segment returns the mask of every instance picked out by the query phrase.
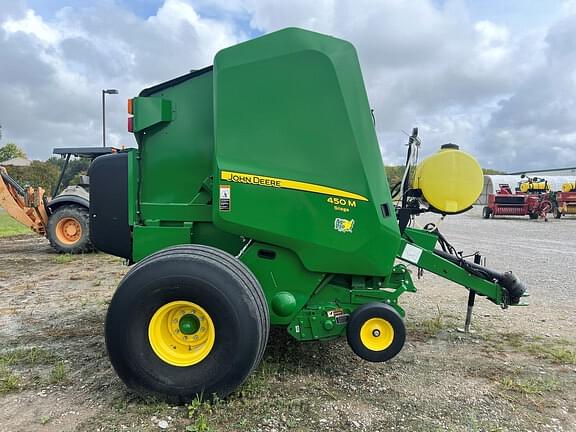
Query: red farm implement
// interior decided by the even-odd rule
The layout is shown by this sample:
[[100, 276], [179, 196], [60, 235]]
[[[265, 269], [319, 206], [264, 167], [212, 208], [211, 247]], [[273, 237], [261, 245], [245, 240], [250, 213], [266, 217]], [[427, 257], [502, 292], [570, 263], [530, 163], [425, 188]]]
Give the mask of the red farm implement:
[[562, 216], [571, 215], [576, 215], [576, 182], [574, 183], [565, 183], [562, 187], [562, 191], [556, 192], [554, 199], [553, 207], [553, 211], [554, 217], [558, 219]]
[[522, 181], [514, 194], [509, 185], [503, 184], [499, 185], [499, 189], [496, 194], [488, 194], [488, 205], [483, 208], [482, 216], [486, 219], [497, 216], [524, 216], [528, 215], [531, 219], [536, 219], [540, 217], [547, 221], [547, 215], [552, 209], [552, 203], [549, 198], [549, 187], [546, 181], [542, 179], [535, 178]]

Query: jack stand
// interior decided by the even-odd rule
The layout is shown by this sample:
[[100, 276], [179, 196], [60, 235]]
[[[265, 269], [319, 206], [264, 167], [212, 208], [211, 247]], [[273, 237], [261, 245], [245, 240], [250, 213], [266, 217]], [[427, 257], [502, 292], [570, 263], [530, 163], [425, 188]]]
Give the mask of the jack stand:
[[[476, 296], [476, 292], [472, 290], [469, 290], [468, 302], [467, 306], [467, 310], [464, 329], [458, 328], [457, 331], [467, 334], [473, 333], [473, 331], [470, 331], [470, 327], [472, 319], [472, 314]], [[474, 255], [474, 263], [480, 265], [482, 256], [478, 253]]]

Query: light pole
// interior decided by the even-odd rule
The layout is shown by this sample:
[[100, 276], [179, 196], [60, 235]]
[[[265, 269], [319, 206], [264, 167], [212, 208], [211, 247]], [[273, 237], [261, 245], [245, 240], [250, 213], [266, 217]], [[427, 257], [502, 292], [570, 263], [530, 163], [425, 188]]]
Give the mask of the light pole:
[[103, 135], [103, 147], [106, 147], [106, 135], [105, 116], [105, 95], [108, 94], [119, 94], [118, 90], [114, 89], [108, 89], [106, 90], [102, 90], [102, 115]]

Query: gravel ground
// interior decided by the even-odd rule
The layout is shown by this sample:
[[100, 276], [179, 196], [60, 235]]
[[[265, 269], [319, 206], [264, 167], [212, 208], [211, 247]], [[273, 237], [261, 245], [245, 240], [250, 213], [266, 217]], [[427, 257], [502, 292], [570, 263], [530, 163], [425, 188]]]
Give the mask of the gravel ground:
[[[420, 226], [432, 221], [438, 224], [440, 230], [455, 247], [458, 251], [462, 250], [467, 254], [478, 251], [487, 258], [487, 267], [500, 271], [512, 270], [526, 285], [530, 296], [525, 299], [531, 306], [526, 308], [512, 308], [501, 313], [486, 301], [477, 301], [479, 312], [494, 315], [512, 330], [523, 331], [533, 335], [549, 334], [558, 335], [576, 340], [576, 246], [576, 217], [569, 217], [561, 219], [531, 220], [527, 217], [500, 217], [485, 220], [481, 218], [481, 206], [461, 215], [448, 217], [441, 222], [439, 217], [425, 215], [417, 221]], [[468, 294], [457, 286], [452, 285], [459, 294], [460, 301], [452, 302], [464, 312]], [[426, 284], [430, 283], [438, 287], [449, 285], [439, 278], [426, 276], [422, 283]], [[439, 295], [427, 300], [439, 300], [443, 294]], [[554, 319], [549, 318], [553, 313]]]
[[[46, 241], [33, 235], [0, 239], [0, 431], [152, 431], [165, 429], [175, 431], [329, 431], [336, 430], [373, 431], [576, 431], [576, 350], [574, 285], [576, 262], [576, 218], [544, 221], [517, 218], [481, 220], [480, 209], [446, 219], [439, 228], [456, 247], [470, 253], [479, 250], [488, 257], [488, 266], [498, 270], [512, 270], [530, 287], [530, 306], [503, 310], [480, 297], [474, 310], [473, 335], [463, 335], [456, 330], [463, 324], [467, 297], [466, 290], [428, 273], [416, 283], [420, 292], [403, 296], [408, 332], [407, 344], [398, 356], [385, 364], [370, 364], [354, 356], [344, 340], [298, 344], [282, 331], [273, 331], [263, 363], [245, 385], [226, 400], [209, 405], [198, 400], [186, 407], [176, 407], [152, 400], [143, 400], [130, 393], [116, 376], [107, 359], [103, 338], [103, 323], [107, 305], [118, 282], [126, 270], [119, 259], [100, 254], [72, 257], [53, 254]], [[421, 225], [438, 217], [430, 216], [417, 222]]]

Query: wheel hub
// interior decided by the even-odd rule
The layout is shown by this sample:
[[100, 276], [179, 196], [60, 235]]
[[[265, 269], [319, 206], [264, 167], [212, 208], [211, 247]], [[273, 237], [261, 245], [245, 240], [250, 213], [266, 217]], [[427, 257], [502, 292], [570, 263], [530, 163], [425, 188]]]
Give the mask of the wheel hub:
[[148, 332], [150, 346], [159, 358], [171, 365], [183, 367], [189, 366], [199, 363], [210, 353], [215, 341], [215, 328], [210, 316], [203, 308], [196, 304], [188, 301], [173, 301], [162, 306], [153, 315], [149, 325]]
[[179, 329], [182, 334], [187, 335], [191, 335], [197, 332], [200, 328], [200, 322], [196, 315], [192, 314], [188, 314], [180, 318], [179, 325]]
[[394, 339], [394, 330], [390, 322], [382, 318], [370, 318], [362, 326], [360, 330], [360, 338], [363, 345], [368, 349], [372, 351], [382, 351], [388, 348], [392, 343]]
[[80, 224], [76, 219], [72, 218], [64, 218], [57, 222], [56, 229], [56, 234], [60, 242], [68, 245], [72, 245], [80, 240], [82, 233], [82, 228]]

